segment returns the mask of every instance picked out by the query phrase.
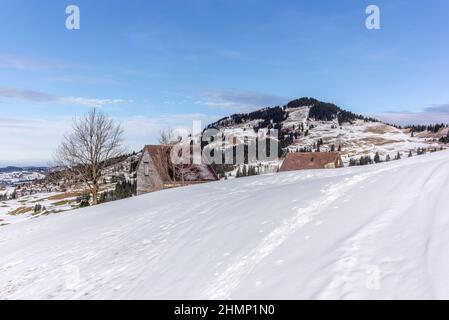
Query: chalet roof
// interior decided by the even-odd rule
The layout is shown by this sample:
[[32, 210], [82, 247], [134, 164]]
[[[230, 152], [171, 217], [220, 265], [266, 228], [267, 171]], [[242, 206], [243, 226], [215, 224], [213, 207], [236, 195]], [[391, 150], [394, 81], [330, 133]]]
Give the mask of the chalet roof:
[[144, 150], [141, 161], [145, 161], [146, 151], [148, 153], [159, 175], [164, 182], [171, 182], [172, 180], [169, 174], [166, 164], [170, 156], [170, 146], [164, 145], [145, 145]]
[[289, 171], [311, 169], [322, 169], [326, 168], [326, 165], [335, 163], [340, 158], [340, 154], [337, 152], [304, 152], [302, 153], [288, 153], [281, 166], [280, 171]]
[[[165, 182], [172, 182], [173, 180], [169, 173], [171, 170], [170, 157], [170, 153], [172, 146], [168, 145], [145, 145], [142, 157], [143, 162], [146, 152], [147, 151], [153, 162], [161, 178]], [[203, 157], [202, 164], [194, 164], [184, 165], [182, 169], [185, 181], [212, 181], [219, 180], [215, 172], [212, 167], [208, 164], [206, 158]], [[177, 176], [176, 180], [180, 179]], [[169, 164], [167, 169], [167, 163]]]

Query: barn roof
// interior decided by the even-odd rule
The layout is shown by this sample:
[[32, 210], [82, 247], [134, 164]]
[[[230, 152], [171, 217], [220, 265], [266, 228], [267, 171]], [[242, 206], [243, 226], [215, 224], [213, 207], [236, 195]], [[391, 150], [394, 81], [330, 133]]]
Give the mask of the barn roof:
[[340, 158], [340, 154], [337, 152], [306, 152], [302, 153], [288, 153], [281, 166], [280, 171], [289, 171], [311, 169], [324, 169], [329, 164], [334, 163]]
[[[170, 161], [170, 153], [172, 146], [168, 145], [146, 145], [144, 148], [143, 158], [145, 155], [145, 151], [147, 151], [151, 158], [161, 178], [165, 182], [172, 182], [173, 180], [166, 165], [167, 161]], [[193, 164], [185, 165], [182, 170], [184, 174], [184, 179], [187, 181], [212, 181], [219, 180], [215, 172], [212, 167], [208, 164], [206, 158], [203, 157], [202, 164]], [[179, 177], [176, 177], [176, 180], [179, 180]]]
[[144, 156], [145, 158], [145, 152], [147, 152], [151, 158], [152, 162], [156, 169], [159, 175], [164, 182], [171, 182], [172, 180], [167, 169], [166, 164], [168, 158], [169, 160], [170, 152], [170, 146], [164, 145], [146, 145], [142, 156], [142, 160], [145, 161]]

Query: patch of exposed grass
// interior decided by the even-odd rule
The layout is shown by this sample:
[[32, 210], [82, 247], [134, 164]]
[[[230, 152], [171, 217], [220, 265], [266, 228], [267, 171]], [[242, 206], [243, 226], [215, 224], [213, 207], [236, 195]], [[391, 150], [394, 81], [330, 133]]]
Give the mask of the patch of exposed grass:
[[66, 211], [65, 210], [61, 210], [53, 209], [55, 210], [45, 211], [42, 215], [48, 216], [46, 215], [55, 214], [61, 213]]
[[54, 200], [60, 200], [68, 198], [78, 197], [83, 195], [83, 193], [81, 192], [69, 192], [61, 194], [60, 194], [48, 197], [47, 199], [51, 201]]
[[388, 139], [386, 139], [378, 137], [369, 137], [361, 140], [365, 143], [372, 144], [376, 146], [381, 146], [394, 143], [396, 143], [399, 141]]
[[365, 129], [365, 132], [370, 133], [379, 134], [383, 134], [394, 131], [392, 128], [386, 125], [378, 125], [374, 126], [370, 126]]
[[37, 203], [47, 200], [46, 198], [42, 199], [39, 199], [31, 201], [29, 202], [32, 203]]
[[18, 215], [27, 213], [33, 211], [33, 208], [29, 207], [20, 207], [16, 209], [9, 213], [11, 215]]
[[57, 202], [51, 204], [53, 205], [56, 206], [62, 206], [67, 204], [71, 202], [70, 200], [64, 200], [60, 201]]

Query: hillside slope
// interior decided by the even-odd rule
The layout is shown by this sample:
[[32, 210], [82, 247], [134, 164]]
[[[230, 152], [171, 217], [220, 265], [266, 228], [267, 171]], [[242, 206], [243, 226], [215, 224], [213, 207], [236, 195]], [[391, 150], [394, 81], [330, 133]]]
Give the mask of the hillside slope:
[[[416, 132], [412, 133], [410, 128], [402, 129], [383, 123], [372, 118], [362, 116], [343, 109], [333, 104], [324, 102], [311, 98], [302, 98], [292, 101], [282, 107], [265, 108], [249, 113], [231, 115], [207, 126], [220, 130], [225, 136], [238, 139], [238, 143], [244, 143], [244, 136], [250, 136], [253, 129], [259, 132], [273, 128], [278, 130], [280, 142], [283, 152], [315, 151], [319, 142], [321, 151], [339, 150], [345, 165], [349, 164], [350, 159], [358, 159], [362, 156], [370, 156], [372, 159], [377, 152], [384, 161], [388, 157], [392, 159], [399, 153], [402, 157], [407, 157], [410, 152], [415, 156], [421, 148], [432, 150], [448, 147], [443, 143], [438, 142], [441, 138], [448, 136], [448, 128], [444, 124], [436, 132], [431, 132], [423, 128]], [[229, 148], [234, 143], [231, 138], [225, 142]], [[217, 145], [217, 141], [211, 145]]]
[[283, 173], [225, 181], [165, 191], [94, 207], [36, 219], [0, 228], [0, 298], [60, 298], [64, 299], [143, 298], [309, 298], [318, 299], [337, 298], [449, 298], [449, 232], [449, 189], [449, 152], [443, 151], [408, 159], [364, 167]]

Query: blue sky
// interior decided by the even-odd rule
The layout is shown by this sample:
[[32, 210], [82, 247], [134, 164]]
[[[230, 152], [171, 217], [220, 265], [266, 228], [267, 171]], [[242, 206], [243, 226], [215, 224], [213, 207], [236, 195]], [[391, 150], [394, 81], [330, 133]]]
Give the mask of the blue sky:
[[[154, 142], [159, 130], [167, 127], [188, 126], [192, 120], [202, 120], [204, 124], [225, 115], [283, 103], [295, 97], [310, 96], [332, 102], [352, 111], [373, 115], [395, 122], [449, 121], [449, 94], [448, 85], [449, 63], [449, 2], [445, 0], [421, 1], [361, 1], [355, 0], [325, 1], [278, 1], [232, 0], [222, 1], [74, 0], [70, 2], [58, 0], [0, 0], [0, 160], [0, 164], [46, 164], [73, 116], [81, 115], [94, 105], [101, 108], [124, 125], [126, 130], [126, 142], [129, 149], [139, 149], [143, 144]], [[81, 29], [69, 31], [65, 27], [65, 7], [71, 4], [79, 5], [81, 13]], [[378, 5], [381, 11], [381, 30], [365, 29], [365, 8], [370, 4]]]

